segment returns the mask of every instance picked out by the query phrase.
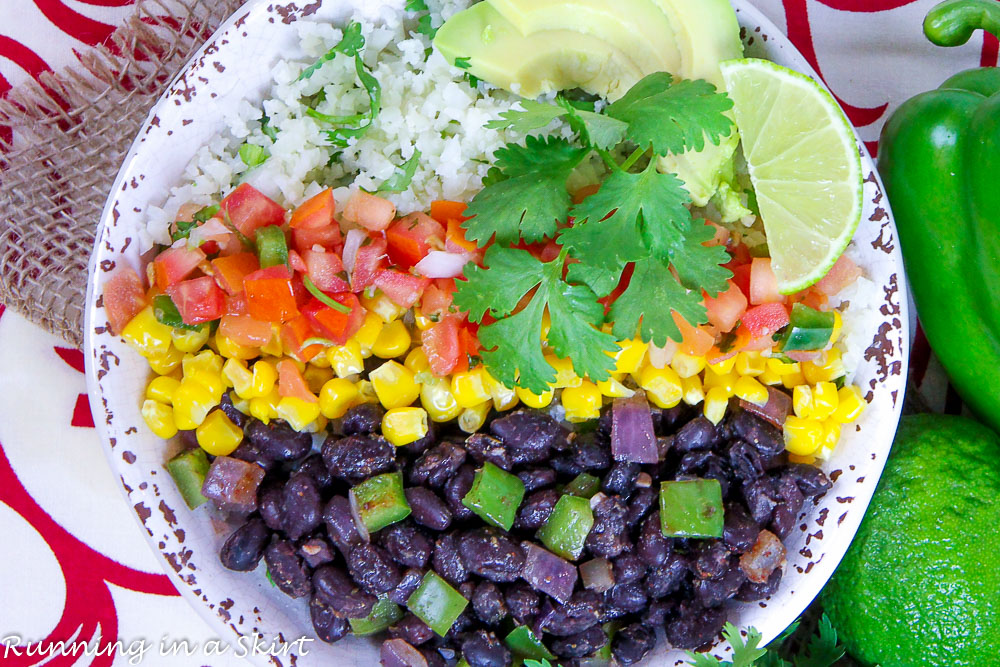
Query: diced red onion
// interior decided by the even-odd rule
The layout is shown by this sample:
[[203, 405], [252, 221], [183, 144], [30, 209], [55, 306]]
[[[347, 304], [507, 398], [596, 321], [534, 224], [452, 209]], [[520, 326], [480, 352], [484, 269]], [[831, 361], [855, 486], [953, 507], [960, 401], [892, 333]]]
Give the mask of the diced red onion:
[[212, 239], [216, 237], [222, 237], [232, 233], [218, 218], [212, 218], [211, 219], [193, 229], [190, 233], [188, 239], [189, 245], [195, 247], [199, 246], [204, 242]]
[[659, 461], [659, 457], [650, 408], [643, 392], [637, 392], [630, 398], [616, 398], [613, 403], [613, 415], [611, 439], [612, 454], [615, 460], [647, 464], [654, 464]]
[[763, 407], [740, 398], [740, 406], [746, 411], [756, 415], [779, 428], [783, 427], [784, 423], [792, 409], [792, 398], [784, 392], [768, 385], [769, 400]]
[[665, 347], [659, 347], [650, 343], [648, 349], [648, 359], [653, 368], [662, 369], [670, 364], [678, 348], [678, 343], [668, 338]]
[[362, 541], [366, 543], [370, 541], [370, 536], [367, 527], [361, 517], [355, 493], [352, 490], [348, 495], [352, 515], [357, 531], [361, 537]]
[[785, 562], [786, 550], [780, 539], [768, 530], [762, 530], [752, 548], [740, 557], [740, 566], [750, 581], [761, 584], [766, 583], [774, 570]]
[[201, 494], [227, 511], [251, 513], [257, 509], [257, 491], [264, 477], [264, 471], [260, 466], [227, 456], [219, 456], [212, 463], [206, 475]]
[[579, 565], [579, 571], [584, 587], [599, 593], [603, 593], [613, 587], [615, 582], [612, 565], [606, 558], [596, 558]]
[[522, 576], [534, 589], [547, 594], [565, 604], [572, 595], [578, 576], [577, 568], [566, 560], [536, 545], [529, 543], [524, 543], [526, 558]]
[[358, 250], [367, 237], [367, 233], [363, 230], [359, 229], [353, 229], [348, 231], [346, 235], [342, 258], [343, 264], [348, 276], [353, 275], [353, 270], [356, 260]]
[[382, 667], [427, 667], [427, 660], [418, 650], [404, 640], [397, 638], [383, 641], [380, 654], [381, 662]]
[[415, 272], [420, 275], [433, 279], [440, 278], [453, 278], [461, 276], [464, 268], [473, 257], [467, 253], [454, 253], [436, 250], [432, 250], [414, 266]]

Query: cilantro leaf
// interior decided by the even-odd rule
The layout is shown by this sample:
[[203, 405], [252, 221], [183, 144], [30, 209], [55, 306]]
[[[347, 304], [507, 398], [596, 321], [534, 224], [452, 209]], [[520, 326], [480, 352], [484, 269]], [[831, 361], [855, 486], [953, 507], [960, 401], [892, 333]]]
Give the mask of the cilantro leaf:
[[246, 166], [251, 169], [265, 162], [269, 156], [267, 151], [264, 147], [248, 143], [244, 143], [240, 148], [238, 152], [239, 156]]
[[811, 638], [805, 650], [805, 654], [795, 659], [795, 667], [830, 667], [843, 657], [846, 649], [838, 643], [838, 635], [828, 617], [824, 614], [819, 620], [817, 629], [818, 633]]
[[496, 166], [484, 182], [485, 186], [472, 200], [465, 215], [471, 217], [463, 224], [469, 238], [484, 246], [495, 233], [497, 244], [514, 244], [521, 238], [528, 242], [535, 242], [555, 235], [558, 229], [557, 223], [567, 218], [572, 201], [565, 185], [571, 172], [586, 156], [590, 149], [573, 147], [567, 140], [556, 138], [543, 138], [528, 136], [525, 146], [510, 144], [494, 153]]
[[277, 141], [277, 132], [271, 124], [269, 116], [266, 113], [262, 115], [260, 120], [261, 126], [261, 132], [266, 136], [270, 138], [272, 142]]
[[174, 224], [176, 230], [170, 233], [171, 240], [175, 242], [181, 239], [189, 238], [190, 233], [197, 225], [197, 221], [191, 220], [193, 221], [176, 221]]
[[469, 69], [471, 66], [471, 57], [457, 57], [454, 62], [454, 66], [460, 69]]
[[569, 122], [574, 131], [580, 135], [581, 141], [601, 150], [609, 150], [620, 144], [624, 140], [628, 127], [627, 123], [581, 107], [580, 103], [576, 103], [561, 96], [556, 101], [563, 109], [565, 114], [569, 116]]
[[620, 282], [622, 266], [612, 269], [580, 263], [573, 263], [568, 265], [567, 279], [571, 282], [587, 284], [599, 298], [610, 294]]
[[381, 86], [379, 82], [367, 69], [360, 54], [354, 54], [355, 67], [358, 78], [368, 95], [369, 99], [369, 110], [362, 116], [366, 123], [353, 127], [335, 128], [326, 132], [327, 138], [334, 147], [343, 148], [349, 146], [349, 139], [363, 136], [372, 126], [381, 109]]
[[432, 25], [431, 17], [429, 12], [429, 8], [424, 0], [407, 0], [404, 8], [406, 12], [419, 13], [424, 12], [418, 19], [418, 25], [416, 30], [419, 34], [423, 34], [433, 41], [437, 31]]
[[695, 221], [683, 240], [667, 248], [666, 254], [677, 273], [681, 284], [690, 289], [704, 289], [713, 299], [718, 293], [728, 289], [727, 281], [733, 277], [733, 273], [722, 265], [731, 261], [731, 257], [724, 246], [707, 247], [702, 244], [713, 237], [715, 229], [705, 224], [703, 220]]
[[352, 22], [343, 30], [343, 37], [340, 42], [330, 49], [327, 53], [320, 57], [317, 61], [301, 72], [297, 80], [301, 81], [309, 78], [327, 62], [334, 59], [338, 53], [352, 57], [359, 54], [365, 46], [365, 39], [361, 31], [361, 24], [357, 22]]
[[413, 156], [408, 160], [398, 167], [395, 174], [385, 181], [377, 188], [376, 192], [400, 193], [406, 191], [409, 187], [416, 172], [421, 156], [420, 151], [415, 150]]
[[629, 286], [611, 307], [610, 318], [613, 322], [613, 333], [618, 341], [635, 336], [638, 328], [643, 341], [651, 342], [660, 347], [666, 345], [668, 338], [678, 342], [682, 342], [682, 333], [673, 318], [672, 310], [693, 326], [707, 322], [707, 312], [703, 304], [700, 292], [688, 290], [678, 283], [664, 263], [653, 258], [647, 258], [637, 262]]
[[469, 312], [469, 320], [476, 323], [480, 322], [488, 311], [495, 317], [505, 317], [514, 311], [523, 296], [543, 280], [542, 264], [525, 250], [492, 245], [486, 252], [483, 262], [484, 268], [471, 263], [465, 269], [465, 282], [457, 282], [458, 290], [454, 298], [455, 304], [460, 310]]
[[723, 635], [733, 648], [733, 667], [752, 667], [757, 660], [768, 652], [759, 646], [762, 637], [761, 633], [754, 628], [747, 628], [747, 637], [744, 643], [738, 628], [731, 623], [727, 623], [723, 631]]
[[509, 129], [522, 134], [527, 134], [534, 130], [548, 126], [552, 121], [567, 114], [567, 110], [558, 106], [526, 99], [520, 101], [521, 109], [514, 109], [500, 113], [501, 119], [489, 121], [485, 127], [489, 129]]
[[641, 147], [652, 147], [656, 154], [680, 153], [688, 149], [699, 151], [704, 149], [706, 139], [717, 145], [722, 137], [727, 136], [733, 131], [733, 122], [724, 114], [734, 106], [726, 94], [718, 93], [713, 85], [703, 80], [686, 80], [675, 83], [669, 74], [661, 72], [647, 76], [639, 82], [623, 97], [605, 109], [606, 115], [628, 123], [627, 137]]
[[481, 328], [478, 333], [479, 339], [484, 348], [480, 353], [483, 362], [494, 377], [508, 387], [521, 386], [537, 394], [545, 393], [556, 378], [556, 370], [545, 360], [540, 343], [540, 339], [545, 300], [536, 293], [527, 306], [518, 313]]

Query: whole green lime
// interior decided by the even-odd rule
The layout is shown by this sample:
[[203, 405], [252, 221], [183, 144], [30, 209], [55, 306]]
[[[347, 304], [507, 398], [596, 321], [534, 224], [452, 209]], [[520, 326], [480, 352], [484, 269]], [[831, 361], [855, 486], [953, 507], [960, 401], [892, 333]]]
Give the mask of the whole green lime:
[[904, 417], [883, 475], [856, 538], [824, 592], [822, 601], [850, 654], [864, 664], [886, 667], [939, 667], [1000, 665], [1000, 440], [991, 430], [967, 419], [933, 415]]

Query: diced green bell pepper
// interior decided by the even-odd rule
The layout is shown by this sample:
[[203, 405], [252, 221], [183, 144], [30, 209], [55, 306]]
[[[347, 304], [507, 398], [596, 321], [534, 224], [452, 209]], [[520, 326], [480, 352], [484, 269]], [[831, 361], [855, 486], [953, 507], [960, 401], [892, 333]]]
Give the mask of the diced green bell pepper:
[[395, 472], [375, 476], [352, 488], [350, 494], [357, 508], [358, 515], [370, 533], [374, 533], [389, 525], [405, 519], [411, 512], [404, 493], [402, 472]]
[[542, 659], [554, 660], [555, 656], [550, 652], [530, 628], [522, 625], [518, 626], [507, 635], [504, 641], [509, 649], [518, 657], [536, 660], [544, 660]]
[[720, 481], [713, 479], [695, 479], [682, 481], [667, 481], [661, 483], [660, 502], [661, 531], [665, 537], [703, 538], [719, 538], [723, 536], [724, 516]]
[[595, 476], [585, 473], [581, 473], [568, 484], [562, 491], [566, 494], [589, 499], [593, 497], [600, 489], [600, 480]]
[[173, 328], [181, 329], [191, 331], [199, 330], [205, 324], [193, 325], [185, 324], [176, 306], [169, 295], [163, 294], [154, 297], [152, 302], [153, 312], [156, 319], [160, 323]]
[[257, 229], [255, 239], [261, 268], [288, 264], [289, 260], [288, 246], [282, 229], [275, 225], [271, 225]]
[[518, 477], [503, 470], [487, 461], [482, 468], [476, 472], [472, 486], [469, 491], [462, 500], [462, 504], [475, 513], [486, 522], [509, 531], [512, 526], [524, 495], [524, 485]]
[[195, 509], [208, 501], [201, 492], [210, 465], [205, 450], [197, 448], [181, 452], [166, 463], [166, 468], [173, 479], [182, 497], [191, 509]]
[[580, 557], [587, 537], [594, 523], [593, 513], [588, 499], [570, 495], [563, 495], [557, 502], [549, 518], [536, 535], [550, 551], [568, 560], [575, 561]]
[[789, 323], [779, 340], [781, 352], [822, 350], [828, 344], [832, 336], [835, 323], [835, 317], [833, 312], [821, 312], [801, 304], [797, 303], [793, 305]]
[[387, 598], [382, 598], [377, 601], [367, 617], [359, 619], [348, 619], [354, 635], [361, 636], [369, 635], [384, 631], [403, 617], [404, 613], [399, 606]]
[[432, 571], [428, 571], [419, 586], [407, 600], [407, 608], [440, 636], [444, 637], [468, 604], [468, 600], [442, 578]]

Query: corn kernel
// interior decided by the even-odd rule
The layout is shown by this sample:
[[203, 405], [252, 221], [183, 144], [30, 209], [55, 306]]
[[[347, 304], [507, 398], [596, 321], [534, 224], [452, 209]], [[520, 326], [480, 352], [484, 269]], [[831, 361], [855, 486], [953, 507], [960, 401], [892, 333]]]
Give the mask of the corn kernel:
[[358, 380], [355, 384], [359, 394], [356, 404], [371, 403], [379, 403], [379, 399], [372, 382], [368, 380]]
[[243, 399], [238, 397], [232, 399], [233, 406], [240, 412], [246, 415], [250, 415], [250, 401], [247, 399]]
[[373, 312], [367, 312], [363, 323], [359, 330], [355, 334], [352, 340], [357, 342], [363, 358], [367, 359], [372, 356], [372, 349], [385, 323], [384, 320]]
[[821, 445], [815, 455], [822, 460], [829, 460], [833, 453], [839, 441], [841, 434], [841, 425], [834, 420], [830, 419], [823, 422], [824, 431]]
[[821, 421], [789, 415], [786, 419], [784, 426], [784, 439], [786, 448], [790, 453], [802, 456], [813, 455], [821, 446], [824, 434], [824, 427]]
[[[732, 355], [727, 358], [712, 364], [708, 364], [708, 368], [714, 373], [721, 376], [728, 375], [733, 372], [737, 361], [737, 355]], [[676, 352], [675, 356], [682, 354], [681, 352]]]
[[736, 355], [735, 369], [738, 375], [756, 377], [762, 375], [765, 371], [766, 364], [765, 359], [759, 352], [752, 351], [750, 352], [741, 352]]
[[273, 391], [278, 378], [278, 374], [275, 366], [272, 362], [264, 360], [259, 360], [254, 363], [252, 370], [253, 379], [249, 398], [262, 397], [266, 397]]
[[250, 399], [250, 414], [254, 417], [266, 424], [268, 424], [271, 419], [278, 419], [277, 406], [281, 398], [276, 385], [268, 394]]
[[627, 387], [618, 379], [612, 376], [606, 380], [596, 383], [599, 390], [602, 395], [611, 398], [627, 398], [633, 396], [635, 391]]
[[421, 404], [430, 417], [432, 421], [439, 423], [447, 422], [457, 418], [463, 411], [451, 391], [449, 379], [444, 378], [432, 377], [421, 385], [420, 398]]
[[464, 409], [458, 418], [458, 425], [463, 432], [470, 433], [474, 433], [482, 428], [492, 407], [492, 401], [486, 401], [474, 407]]
[[406, 407], [416, 401], [420, 393], [420, 386], [415, 380], [412, 371], [395, 361], [387, 361], [368, 375], [375, 393], [380, 403], [387, 409]]
[[677, 373], [679, 377], [684, 378], [693, 376], [699, 374], [706, 367], [706, 359], [702, 356], [695, 356], [679, 351], [674, 356], [670, 365]]
[[364, 369], [364, 358], [362, 354], [360, 344], [353, 337], [342, 346], [329, 347], [325, 352], [325, 356], [337, 377], [344, 378], [362, 373]]
[[813, 389], [813, 418], [817, 419], [824, 420], [832, 416], [839, 405], [839, 401], [837, 388], [835, 384], [831, 382], [819, 382]]
[[195, 370], [193, 373], [185, 375], [184, 380], [188, 380], [198, 382], [208, 389], [216, 400], [216, 402], [221, 401], [221, 398], [226, 389], [226, 385], [222, 378], [222, 374], [206, 370]]
[[782, 383], [785, 388], [790, 389], [800, 385], [807, 384], [804, 375], [800, 372], [793, 372], [795, 373], [787, 374], [782, 376]]
[[560, 358], [553, 354], [546, 354], [545, 359], [556, 371], [556, 379], [554, 383], [549, 386], [554, 389], [560, 389], [579, 386], [583, 380], [576, 374], [571, 360], [566, 358]]
[[769, 399], [769, 393], [766, 387], [752, 376], [742, 376], [736, 383], [734, 389], [734, 394], [738, 397], [744, 400], [759, 406], [763, 406], [767, 404]]
[[432, 327], [436, 323], [432, 319], [424, 314], [419, 306], [415, 306], [413, 309], [414, 318], [414, 322], [419, 331], [423, 331]]
[[349, 408], [357, 403], [360, 393], [356, 385], [352, 382], [343, 378], [334, 378], [325, 383], [319, 392], [319, 403], [321, 414], [330, 419], [338, 419], [344, 416]]
[[415, 407], [389, 409], [385, 414], [382, 421], [382, 433], [387, 440], [397, 448], [417, 441], [425, 437], [428, 432], [428, 414], [423, 408]]
[[226, 358], [233, 359], [248, 360], [256, 358], [260, 355], [260, 348], [243, 346], [236, 343], [230, 338], [217, 333], [215, 338], [218, 349], [220, 355]]
[[171, 346], [166, 354], [148, 358], [147, 359], [151, 369], [159, 375], [167, 375], [172, 373], [182, 366], [183, 352]]
[[705, 397], [703, 411], [706, 418], [716, 425], [722, 420], [725, 415], [728, 406], [729, 394], [724, 387], [718, 386], [710, 388]]
[[370, 297], [362, 293], [360, 301], [367, 310], [377, 315], [386, 323], [390, 323], [401, 318], [407, 309], [396, 304], [386, 295], [380, 290], [376, 290], [375, 295]]
[[832, 416], [833, 420], [839, 423], [844, 424], [854, 422], [863, 412], [867, 404], [860, 391], [856, 386], [845, 386], [838, 391], [838, 406]]
[[830, 342], [831, 345], [835, 344], [839, 339], [843, 329], [843, 319], [839, 311], [834, 310], [834, 324], [831, 335]]
[[618, 345], [621, 349], [615, 356], [615, 373], [633, 373], [638, 371], [641, 367], [647, 352], [648, 344], [637, 338], [628, 340], [618, 341]]
[[801, 368], [800, 364], [796, 362], [787, 363], [777, 358], [768, 358], [766, 361], [766, 367], [779, 376], [783, 376], [800, 372]]
[[551, 404], [554, 396], [554, 390], [550, 389], [542, 394], [535, 394], [529, 390], [521, 387], [516, 387], [515, 392], [520, 401], [530, 408], [539, 409], [547, 407]]
[[184, 378], [176, 388], [172, 397], [172, 403], [174, 410], [174, 418], [178, 429], [185, 430], [193, 430], [203, 422], [212, 408], [219, 404], [221, 397], [217, 398], [214, 393], [201, 382], [194, 379]]
[[792, 410], [795, 412], [795, 416], [804, 419], [808, 419], [813, 416], [813, 394], [812, 387], [806, 384], [801, 384], [792, 390]]
[[199, 445], [209, 454], [216, 456], [226, 456], [232, 453], [243, 440], [244, 435], [241, 429], [229, 419], [221, 409], [211, 413], [196, 430], [196, 437]]
[[295, 430], [301, 432], [320, 416], [320, 407], [318, 401], [309, 401], [293, 396], [281, 397], [276, 409], [279, 417], [287, 422]]
[[194, 330], [180, 329], [173, 329], [171, 333], [171, 338], [175, 347], [182, 352], [187, 353], [195, 353], [202, 349], [209, 339], [210, 335], [210, 327], [206, 324]]
[[490, 395], [493, 401], [494, 407], [497, 411], [505, 411], [513, 409], [519, 403], [518, 398], [515, 390], [508, 387], [494, 377], [484, 368], [482, 368], [482, 375], [485, 388]]
[[492, 401], [492, 396], [486, 385], [484, 374], [482, 367], [476, 367], [467, 372], [456, 373], [451, 376], [451, 391], [460, 406], [467, 409], [474, 407], [486, 401]]
[[808, 383], [812, 384], [817, 384], [821, 382], [829, 382], [841, 377], [846, 373], [846, 369], [843, 363], [841, 351], [836, 348], [832, 348], [825, 353], [825, 359], [819, 363], [811, 362], [806, 362], [802, 364], [802, 373]]
[[705, 373], [703, 380], [703, 385], [706, 391], [715, 388], [720, 388], [724, 389], [728, 396], [732, 396], [735, 390], [736, 384], [740, 378], [733, 370], [728, 373], [721, 375], [711, 372]]
[[171, 347], [171, 340], [172, 328], [159, 322], [154, 315], [152, 307], [148, 305], [136, 315], [124, 328], [121, 334], [125, 341], [142, 356], [148, 359], [165, 355]]
[[222, 376], [240, 398], [246, 399], [253, 398], [252, 393], [253, 373], [247, 368], [243, 362], [235, 359], [229, 359], [223, 366]]
[[409, 350], [412, 340], [408, 329], [403, 321], [399, 319], [385, 323], [372, 348], [373, 355], [383, 359], [391, 359], [402, 356]]
[[304, 380], [312, 393], [317, 394], [325, 384], [328, 381], [334, 377], [333, 371], [328, 368], [319, 368], [309, 365], [303, 373]]
[[645, 390], [648, 398], [658, 407], [667, 409], [677, 406], [683, 397], [682, 381], [677, 372], [669, 366], [659, 370], [648, 364], [640, 370], [638, 385]]
[[705, 389], [701, 382], [701, 375], [695, 375], [691, 377], [681, 379], [681, 384], [682, 400], [688, 405], [697, 405], [705, 400]]
[[184, 376], [188, 377], [198, 370], [205, 370], [217, 373], [221, 373], [224, 362], [221, 356], [210, 350], [205, 350], [195, 355], [189, 354], [185, 354], [182, 362]]
[[261, 351], [263, 354], [275, 357], [282, 357], [284, 353], [283, 346], [281, 342], [281, 329], [279, 324], [272, 324], [272, 334], [270, 340], [265, 345], [261, 347]]
[[330, 369], [331, 367], [331, 362], [325, 353], [334, 346], [325, 348], [324, 353], [318, 354], [307, 362], [309, 365], [317, 368]]
[[765, 365], [765, 369], [757, 378], [763, 385], [772, 386], [782, 384], [781, 378], [783, 378]]
[[404, 365], [408, 368], [415, 374], [430, 370], [428, 359], [421, 345], [413, 348], [407, 355], [404, 361]]
[[602, 404], [602, 396], [600, 390], [593, 382], [584, 381], [578, 386], [564, 389], [561, 395], [561, 402], [565, 412], [566, 421], [577, 423], [599, 418]]
[[148, 399], [143, 402], [141, 413], [149, 429], [158, 437], [164, 439], [168, 439], [174, 437], [178, 431], [174, 418], [173, 409], [168, 405], [157, 400]]
[[179, 381], [171, 377], [165, 376], [157, 376], [151, 380], [146, 389], [145, 396], [149, 399], [171, 406], [173, 393], [179, 385]]

